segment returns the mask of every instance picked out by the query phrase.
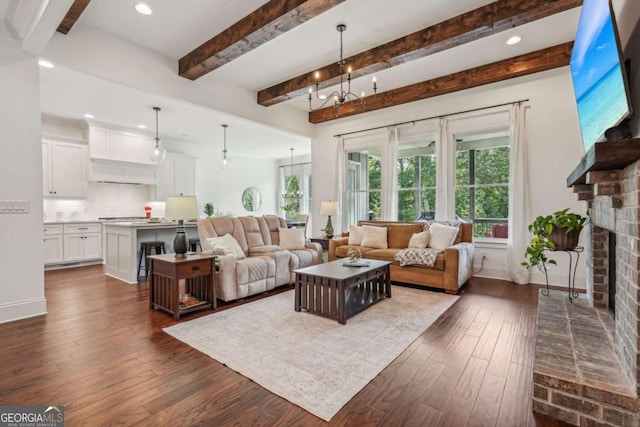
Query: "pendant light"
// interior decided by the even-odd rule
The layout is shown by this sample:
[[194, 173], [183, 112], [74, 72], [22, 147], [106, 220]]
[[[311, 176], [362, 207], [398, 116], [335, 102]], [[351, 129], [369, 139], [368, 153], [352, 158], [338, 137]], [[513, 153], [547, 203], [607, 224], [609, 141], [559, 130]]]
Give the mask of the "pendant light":
[[220, 160], [220, 168], [223, 170], [228, 170], [231, 166], [231, 160], [228, 154], [226, 139], [226, 133], [228, 125], [224, 124], [221, 126], [223, 127], [224, 137], [224, 146]]
[[166, 156], [166, 150], [161, 145], [161, 141], [158, 135], [158, 112], [162, 110], [158, 107], [153, 107], [156, 114], [156, 130], [155, 145], [152, 150], [149, 154], [150, 160], [157, 162], [161, 162], [165, 160]]

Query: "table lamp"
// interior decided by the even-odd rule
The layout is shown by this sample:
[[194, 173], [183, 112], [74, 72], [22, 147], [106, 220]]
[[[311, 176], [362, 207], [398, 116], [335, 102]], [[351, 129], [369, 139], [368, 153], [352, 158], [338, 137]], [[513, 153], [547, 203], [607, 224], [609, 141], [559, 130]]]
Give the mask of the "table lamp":
[[332, 238], [334, 231], [331, 220], [331, 215], [338, 215], [338, 203], [333, 201], [322, 201], [321, 204], [320, 215], [328, 215], [328, 220], [326, 226], [323, 230], [328, 238]]
[[165, 219], [170, 220], [178, 220], [178, 224], [176, 236], [175, 236], [173, 245], [176, 256], [178, 258], [186, 257], [188, 246], [188, 240], [184, 224], [184, 220], [187, 219], [198, 218], [199, 212], [196, 197], [194, 196], [171, 196], [166, 198]]

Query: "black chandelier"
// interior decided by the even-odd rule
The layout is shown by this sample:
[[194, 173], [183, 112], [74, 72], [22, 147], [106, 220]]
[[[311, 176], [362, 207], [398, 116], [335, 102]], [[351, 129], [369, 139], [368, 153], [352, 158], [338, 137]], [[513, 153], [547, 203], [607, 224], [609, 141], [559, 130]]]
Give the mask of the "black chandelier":
[[[350, 83], [351, 85], [351, 66], [347, 67], [346, 86], [346, 91], [344, 87], [345, 83], [344, 71], [345, 61], [343, 58], [343, 33], [346, 29], [346, 24], [339, 24], [336, 28], [340, 35], [340, 58], [338, 62], [340, 70], [340, 89], [335, 91], [328, 95], [319, 95], [319, 79], [320, 75], [318, 71], [315, 72], [315, 98], [323, 102], [318, 108], [312, 108], [313, 90], [310, 86], [308, 98], [310, 111], [314, 111], [323, 108], [329, 101], [333, 100], [337, 118], [340, 106], [347, 102], [352, 103], [358, 100], [362, 108], [364, 108], [365, 102], [365, 96], [364, 92], [359, 96], [351, 92]], [[373, 77], [373, 88], [374, 96], [377, 92], [376, 78]]]

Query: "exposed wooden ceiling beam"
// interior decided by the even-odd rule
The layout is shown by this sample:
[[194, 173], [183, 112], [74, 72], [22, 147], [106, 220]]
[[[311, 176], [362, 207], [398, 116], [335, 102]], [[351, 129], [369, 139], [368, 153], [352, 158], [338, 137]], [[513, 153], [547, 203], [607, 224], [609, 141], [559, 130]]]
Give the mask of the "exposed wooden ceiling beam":
[[[346, 59], [347, 64], [352, 66], [352, 78], [356, 78], [445, 50], [549, 16], [574, 8], [582, 4], [582, 0], [500, 0], [495, 2], [413, 33]], [[314, 72], [308, 72], [258, 92], [258, 104], [265, 106], [273, 105], [308, 93], [308, 88], [315, 84]], [[340, 73], [338, 63], [332, 63], [317, 70], [320, 74], [320, 90], [340, 83]]]
[[271, 0], [197, 48], [179, 60], [179, 75], [192, 80], [196, 79], [246, 53], [339, 4], [346, 0]]
[[68, 33], [79, 18], [91, 0], [75, 0], [58, 27], [56, 31], [64, 34]]
[[365, 98], [366, 103], [364, 109], [358, 103], [342, 105], [339, 109], [339, 116], [336, 118], [336, 112], [333, 106], [309, 112], [309, 122], [316, 124], [363, 113], [446, 94], [552, 69], [569, 65], [573, 42], [567, 43], [486, 65], [426, 81], [379, 93]]

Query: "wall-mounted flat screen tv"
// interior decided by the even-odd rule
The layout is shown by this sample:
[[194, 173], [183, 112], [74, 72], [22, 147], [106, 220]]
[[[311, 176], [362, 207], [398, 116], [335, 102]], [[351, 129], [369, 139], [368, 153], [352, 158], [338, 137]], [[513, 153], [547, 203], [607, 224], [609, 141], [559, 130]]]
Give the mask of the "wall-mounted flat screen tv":
[[606, 130], [619, 124], [632, 113], [627, 81], [614, 14], [609, 0], [584, 0], [570, 63], [584, 148], [586, 152], [594, 143], [603, 141]]

